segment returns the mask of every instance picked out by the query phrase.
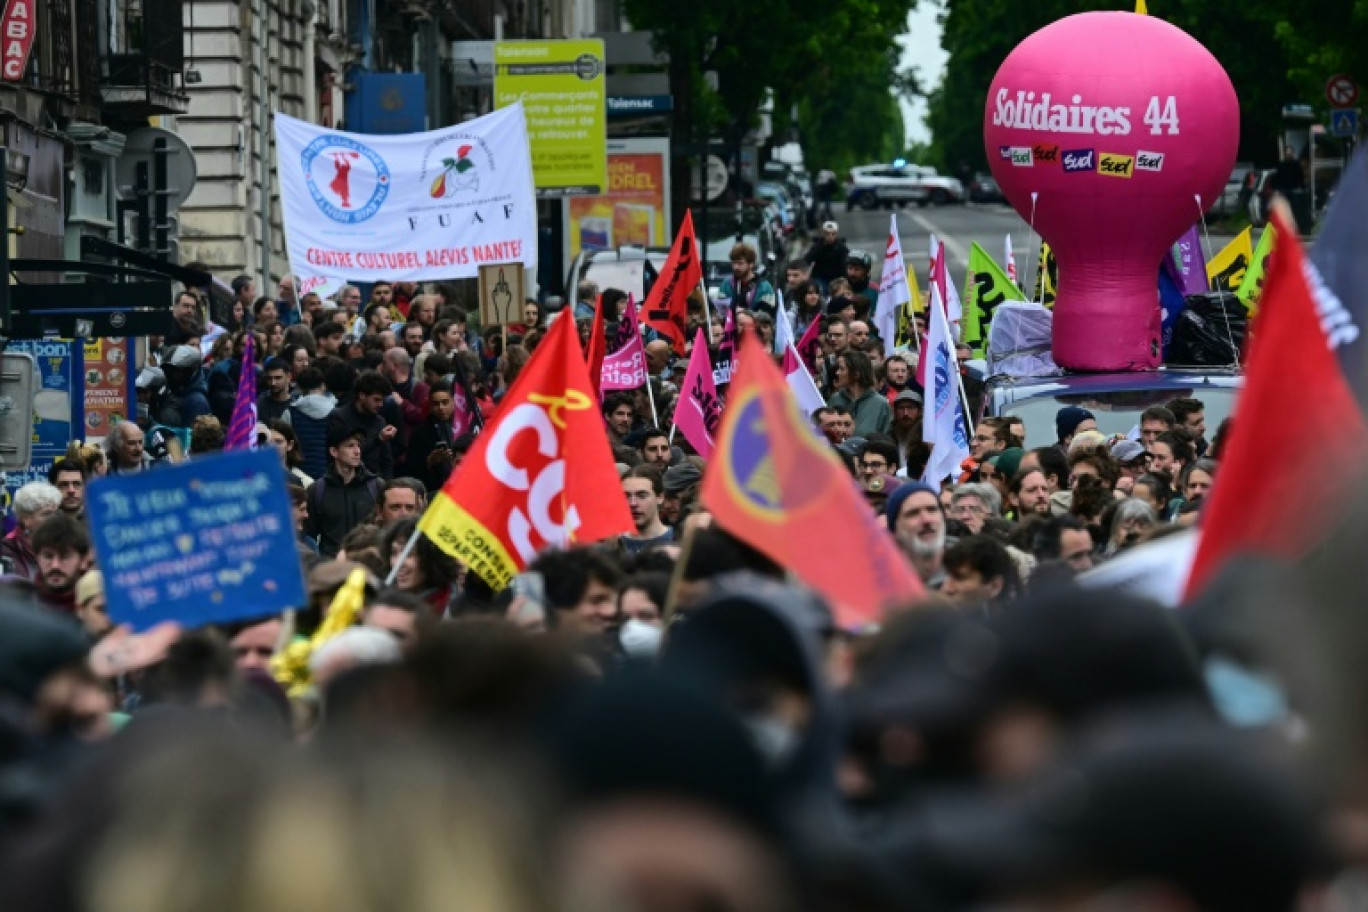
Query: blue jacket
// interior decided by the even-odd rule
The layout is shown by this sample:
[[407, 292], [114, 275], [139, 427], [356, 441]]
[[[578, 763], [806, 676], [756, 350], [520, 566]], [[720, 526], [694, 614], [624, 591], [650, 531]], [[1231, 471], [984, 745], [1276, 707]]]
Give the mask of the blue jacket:
[[302, 470], [315, 479], [321, 478], [328, 470], [330, 465], [327, 443], [327, 430], [328, 416], [336, 406], [336, 398], [327, 393], [312, 393], [301, 397], [290, 405], [282, 417], [290, 423], [295, 432], [303, 461]]

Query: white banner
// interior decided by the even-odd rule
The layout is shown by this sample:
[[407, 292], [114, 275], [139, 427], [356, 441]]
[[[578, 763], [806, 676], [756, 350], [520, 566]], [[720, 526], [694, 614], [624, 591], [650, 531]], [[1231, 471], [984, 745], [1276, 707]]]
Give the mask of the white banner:
[[480, 264], [521, 262], [530, 269], [537, 266], [537, 212], [525, 117], [521, 102], [466, 123], [430, 132], [399, 135], [362, 135], [327, 129], [277, 113], [275, 120], [280, 184], [289, 261], [301, 276], [341, 276], [358, 281], [418, 281], [476, 277]]

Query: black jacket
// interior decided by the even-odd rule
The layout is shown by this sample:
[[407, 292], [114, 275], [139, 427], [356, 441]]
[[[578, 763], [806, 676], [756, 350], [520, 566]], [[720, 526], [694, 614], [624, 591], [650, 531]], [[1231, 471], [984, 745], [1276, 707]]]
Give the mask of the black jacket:
[[362, 460], [365, 467], [371, 472], [387, 480], [394, 476], [394, 458], [390, 443], [379, 436], [388, 423], [380, 413], [364, 417], [357, 409], [355, 403], [345, 405], [339, 405], [328, 417], [328, 439], [336, 439], [343, 433], [362, 432]]
[[404, 473], [408, 476], [421, 480], [427, 489], [429, 498], [441, 489], [451, 471], [451, 462], [443, 461], [429, 466], [428, 456], [443, 445], [450, 451], [455, 441], [451, 423], [428, 418], [416, 427], [409, 438]]
[[838, 238], [833, 244], [827, 244], [820, 239], [812, 244], [804, 255], [804, 260], [811, 265], [811, 277], [825, 283], [837, 278], [844, 277], [846, 272], [846, 261], [849, 254], [849, 249], [844, 240]]
[[320, 554], [328, 558], [335, 558], [348, 532], [371, 517], [384, 483], [383, 479], [368, 471], [363, 464], [350, 482], [344, 482], [333, 466], [308, 489], [306, 500], [309, 515], [305, 525], [305, 534], [318, 540]]

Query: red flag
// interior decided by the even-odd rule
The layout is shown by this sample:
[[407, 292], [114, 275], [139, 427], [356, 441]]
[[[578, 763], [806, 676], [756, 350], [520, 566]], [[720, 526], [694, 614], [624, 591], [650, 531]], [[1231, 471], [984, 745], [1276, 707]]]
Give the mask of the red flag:
[[702, 275], [697, 253], [697, 247], [691, 213], [686, 212], [663, 271], [652, 287], [644, 305], [645, 323], [671, 342], [677, 355], [685, 355], [688, 318], [688, 295], [702, 284]]
[[703, 482], [702, 497], [721, 526], [789, 569], [831, 603], [838, 623], [847, 629], [877, 622], [886, 603], [924, 595], [923, 586], [885, 528], [876, 518], [830, 447], [818, 439], [798, 409], [784, 379], [753, 334], [745, 334], [739, 365]]
[[558, 319], [504, 398], [496, 420], [482, 434], [423, 515], [418, 527], [438, 545], [499, 591], [543, 549], [599, 540], [635, 529], [620, 489], [617, 473], [572, 319]]
[[596, 298], [594, 315], [587, 349], [584, 354], [591, 386], [596, 400], [602, 400], [601, 385], [601, 377], [602, 365], [606, 355], [606, 344], [603, 312], [602, 293]]
[[1305, 256], [1296, 231], [1278, 211], [1272, 219], [1276, 232], [1246, 374], [1218, 475], [1202, 518], [1201, 535], [1187, 587], [1189, 598], [1210, 579], [1223, 561], [1237, 553], [1253, 553], [1293, 559], [1309, 550], [1338, 517], [1347, 478], [1359, 475], [1368, 451], [1368, 429], [1327, 339], [1312, 288], [1320, 285]]
[[820, 318], [814, 318], [796, 345], [797, 352], [802, 359], [810, 374], [815, 377], [819, 374], [818, 362], [821, 356], [820, 326], [821, 322]]

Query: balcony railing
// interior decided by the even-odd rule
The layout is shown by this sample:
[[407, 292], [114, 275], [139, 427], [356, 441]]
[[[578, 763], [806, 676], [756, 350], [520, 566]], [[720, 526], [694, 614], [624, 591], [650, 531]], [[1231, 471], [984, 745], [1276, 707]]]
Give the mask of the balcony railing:
[[182, 79], [184, 64], [182, 10], [182, 0], [113, 0], [115, 7], [115, 21], [121, 25], [111, 32], [102, 94], [105, 108], [132, 117], [185, 113], [188, 109], [188, 97], [183, 90]]

